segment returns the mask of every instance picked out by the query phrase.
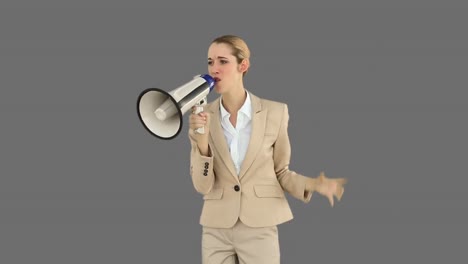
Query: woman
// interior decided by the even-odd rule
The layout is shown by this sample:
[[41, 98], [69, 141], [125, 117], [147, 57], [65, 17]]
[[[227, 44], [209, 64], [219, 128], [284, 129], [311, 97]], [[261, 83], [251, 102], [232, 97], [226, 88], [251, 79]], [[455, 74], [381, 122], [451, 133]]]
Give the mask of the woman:
[[[291, 151], [288, 135], [288, 109], [287, 104], [259, 98], [243, 86], [243, 77], [248, 72], [250, 52], [245, 42], [238, 36], [226, 35], [214, 39], [208, 49], [208, 72], [215, 80], [215, 91], [221, 96], [204, 107], [204, 112], [190, 115], [189, 137], [191, 144], [190, 172], [195, 190], [203, 195], [204, 203], [199, 223], [203, 226], [202, 239], [202, 253], [203, 263], [218, 264], [236, 263], [249, 264], [280, 264], [280, 254], [277, 225], [294, 219], [284, 192], [306, 203], [310, 201], [313, 192], [315, 191], [327, 197], [333, 207], [333, 196], [340, 200], [344, 190], [345, 179], [332, 179], [325, 177], [323, 173], [318, 177], [314, 178], [304, 176], [288, 169]], [[194, 132], [198, 127], [204, 127], [206, 133], [202, 134]]]

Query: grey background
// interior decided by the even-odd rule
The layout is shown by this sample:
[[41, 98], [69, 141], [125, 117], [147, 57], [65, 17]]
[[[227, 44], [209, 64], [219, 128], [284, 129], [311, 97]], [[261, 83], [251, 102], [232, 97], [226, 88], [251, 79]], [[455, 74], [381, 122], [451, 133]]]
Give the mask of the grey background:
[[[184, 126], [180, 136], [171, 141], [161, 141], [147, 133], [139, 122], [136, 111], [136, 98], [142, 90], [152, 86], [170, 90], [187, 81], [195, 74], [207, 73], [206, 54], [210, 40], [221, 34], [237, 34], [245, 38], [252, 51], [252, 66], [244, 85], [258, 96], [287, 103], [290, 111], [291, 169], [308, 176], [315, 176], [323, 169], [329, 177], [346, 177], [349, 181], [342, 201], [331, 209], [326, 199], [314, 193], [312, 203], [306, 204], [288, 197], [296, 219], [279, 227], [282, 259], [286, 263], [439, 263], [465, 259], [467, 220], [466, 176], [468, 127], [467, 123], [468, 17], [464, 1], [365, 1], [340, 3], [321, 1], [310, 4], [246, 4], [241, 2], [169, 3], [109, 1], [39, 1], [30, 3], [2, 1], [0, 12], [0, 119], [1, 123], [0, 150], [0, 263], [200, 263], [200, 228], [198, 221], [203, 199], [194, 190], [189, 175], [189, 143]], [[209, 101], [219, 95], [211, 93]]]

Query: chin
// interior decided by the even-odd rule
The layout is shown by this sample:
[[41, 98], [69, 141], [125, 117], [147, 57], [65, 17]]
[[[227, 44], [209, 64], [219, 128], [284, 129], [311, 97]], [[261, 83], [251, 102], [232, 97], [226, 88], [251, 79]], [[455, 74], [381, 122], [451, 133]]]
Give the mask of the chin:
[[223, 92], [223, 91], [222, 87], [221, 87], [217, 85], [215, 85], [214, 89], [218, 94], [222, 94]]

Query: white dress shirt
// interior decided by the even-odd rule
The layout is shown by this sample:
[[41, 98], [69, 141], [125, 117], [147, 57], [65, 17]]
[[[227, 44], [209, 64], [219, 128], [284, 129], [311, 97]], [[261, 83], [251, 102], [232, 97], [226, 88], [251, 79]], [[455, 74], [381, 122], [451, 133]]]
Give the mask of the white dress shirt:
[[236, 127], [234, 128], [229, 119], [230, 118], [230, 114], [224, 107], [221, 100], [220, 106], [221, 120], [221, 124], [223, 129], [227, 144], [229, 148], [232, 160], [236, 168], [237, 174], [239, 174], [241, 165], [243, 161], [249, 144], [251, 132], [251, 125], [252, 109], [250, 97], [249, 93], [247, 91], [247, 97], [244, 103], [238, 112], [237, 116]]

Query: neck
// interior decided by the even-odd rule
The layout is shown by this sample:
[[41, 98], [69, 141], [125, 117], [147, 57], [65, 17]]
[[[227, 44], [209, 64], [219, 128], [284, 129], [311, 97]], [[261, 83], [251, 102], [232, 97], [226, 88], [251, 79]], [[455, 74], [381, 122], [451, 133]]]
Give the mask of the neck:
[[246, 97], [246, 91], [245, 89], [242, 85], [234, 89], [231, 89], [230, 92], [223, 94], [222, 98], [222, 102], [224, 107], [230, 114], [237, 113], [237, 111], [241, 108], [245, 101]]

